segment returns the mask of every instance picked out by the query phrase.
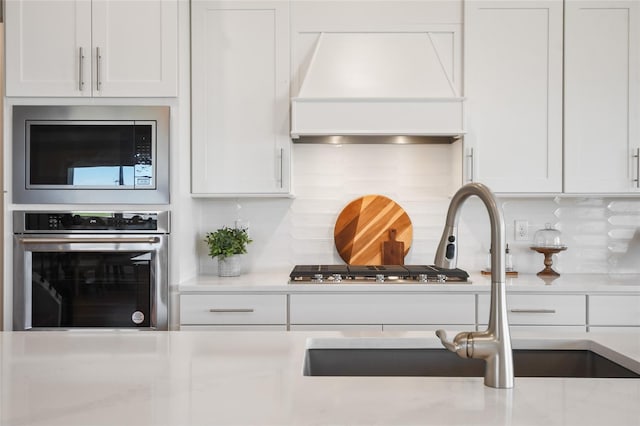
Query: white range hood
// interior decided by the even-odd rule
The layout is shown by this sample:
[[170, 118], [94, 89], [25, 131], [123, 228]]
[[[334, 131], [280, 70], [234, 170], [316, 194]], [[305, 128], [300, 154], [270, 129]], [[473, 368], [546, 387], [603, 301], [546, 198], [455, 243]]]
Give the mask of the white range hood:
[[304, 136], [387, 136], [392, 135], [457, 137], [464, 133], [463, 124], [463, 98], [459, 96], [431, 34], [427, 32], [398, 33], [321, 33], [298, 95], [292, 98], [291, 135], [294, 139]]

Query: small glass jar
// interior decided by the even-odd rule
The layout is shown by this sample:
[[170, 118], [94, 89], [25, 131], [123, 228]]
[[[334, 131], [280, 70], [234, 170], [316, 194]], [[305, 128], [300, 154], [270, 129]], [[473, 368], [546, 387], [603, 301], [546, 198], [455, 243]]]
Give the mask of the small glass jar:
[[[515, 270], [513, 263], [513, 257], [510, 250], [509, 246], [507, 243], [505, 253], [505, 272], [511, 272]], [[487, 255], [486, 262], [486, 266], [484, 270], [486, 272], [490, 272], [492, 264], [492, 256], [490, 250]]]
[[508, 272], [514, 271], [513, 260], [513, 258], [508, 244], [506, 245], [505, 256], [505, 271]]
[[556, 248], [563, 247], [560, 231], [554, 228], [551, 223], [546, 223], [544, 229], [537, 230], [534, 236], [534, 246], [537, 247]]

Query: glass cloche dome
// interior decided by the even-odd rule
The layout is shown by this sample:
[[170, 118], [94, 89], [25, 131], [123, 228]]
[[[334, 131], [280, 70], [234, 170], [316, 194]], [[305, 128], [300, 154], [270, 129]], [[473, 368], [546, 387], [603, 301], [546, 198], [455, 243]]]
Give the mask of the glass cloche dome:
[[536, 247], [557, 248], [564, 247], [561, 236], [561, 232], [553, 227], [551, 223], [546, 223], [544, 229], [537, 230], [534, 236], [534, 246]]

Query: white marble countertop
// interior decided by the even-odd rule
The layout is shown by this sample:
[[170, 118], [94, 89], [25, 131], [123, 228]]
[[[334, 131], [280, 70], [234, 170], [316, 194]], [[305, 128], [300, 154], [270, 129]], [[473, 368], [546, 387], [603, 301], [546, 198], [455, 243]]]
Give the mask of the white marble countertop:
[[[182, 283], [177, 287], [180, 293], [197, 292], [269, 292], [288, 293], [311, 292], [471, 292], [490, 292], [491, 277], [474, 272], [470, 274], [470, 283], [454, 284], [377, 284], [288, 284], [288, 277], [291, 269], [275, 269], [250, 272], [237, 277], [220, 277], [213, 275], [202, 275]], [[640, 274], [564, 274], [553, 280], [543, 279], [533, 274], [521, 274], [516, 278], [507, 277], [507, 292], [610, 293], [640, 293]]]
[[[29, 426], [160, 425], [489, 425], [599, 425], [637, 426], [640, 422], [640, 379], [516, 378], [513, 390], [501, 390], [485, 387], [481, 378], [395, 377], [306, 377], [302, 375], [304, 350], [312, 337], [316, 343], [355, 337], [368, 345], [386, 344], [437, 347], [438, 343], [432, 332], [384, 333], [350, 336], [335, 332], [134, 332], [44, 331], [44, 332], [0, 332], [0, 424]], [[545, 347], [585, 347], [614, 356], [640, 372], [640, 333], [616, 334], [524, 334], [513, 332], [513, 347], [540, 347], [543, 338]]]

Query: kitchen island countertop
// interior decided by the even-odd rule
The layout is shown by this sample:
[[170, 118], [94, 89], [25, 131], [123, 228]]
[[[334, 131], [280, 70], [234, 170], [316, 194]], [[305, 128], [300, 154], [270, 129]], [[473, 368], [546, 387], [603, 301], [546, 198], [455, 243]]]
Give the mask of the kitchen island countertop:
[[[517, 378], [513, 390], [499, 390], [485, 387], [481, 378], [395, 377], [303, 377], [302, 372], [304, 353], [309, 338], [322, 339], [358, 338], [374, 343], [383, 340], [416, 341], [431, 348], [439, 345], [432, 332], [385, 332], [351, 335], [335, 332], [227, 332], [193, 331], [154, 332], [83, 331], [0, 332], [0, 424], [29, 426], [44, 425], [231, 425], [492, 425], [640, 425], [640, 379], [605, 379]], [[640, 332], [620, 334], [513, 332], [514, 347], [544, 339], [546, 345], [580, 344], [608, 351], [634, 368], [640, 367]]]

